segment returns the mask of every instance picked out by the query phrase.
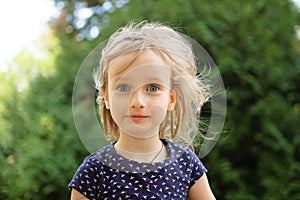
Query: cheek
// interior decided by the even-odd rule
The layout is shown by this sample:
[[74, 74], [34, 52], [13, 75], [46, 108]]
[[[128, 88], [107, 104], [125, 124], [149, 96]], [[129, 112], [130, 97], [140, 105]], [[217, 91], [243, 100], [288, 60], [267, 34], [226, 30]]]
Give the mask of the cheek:
[[122, 115], [125, 115], [129, 113], [128, 110], [128, 98], [124, 96], [120, 97], [121, 96], [112, 94], [109, 99], [110, 110], [112, 117], [116, 123], [119, 119], [120, 119]]
[[131, 94], [120, 94], [117, 92], [111, 92], [109, 97], [110, 107], [121, 108], [126, 107], [124, 106], [128, 106], [130, 95]]
[[128, 105], [128, 103], [125, 98], [119, 97], [112, 97], [110, 100], [110, 107], [117, 108], [121, 108]]
[[151, 120], [152, 118], [152, 123], [154, 124], [158, 124], [162, 123], [166, 115], [167, 111], [167, 106], [163, 106], [159, 104], [154, 104], [150, 109], [150, 115], [152, 116]]

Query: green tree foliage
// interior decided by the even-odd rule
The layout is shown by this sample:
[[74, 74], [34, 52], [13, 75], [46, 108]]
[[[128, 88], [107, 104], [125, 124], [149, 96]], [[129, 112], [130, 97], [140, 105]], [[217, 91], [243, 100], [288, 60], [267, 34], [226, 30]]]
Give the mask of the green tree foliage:
[[[300, 54], [300, 43], [295, 36], [295, 25], [300, 24], [300, 14], [289, 0], [262, 0], [258, 1], [248, 0], [240, 1], [224, 0], [220, 1], [174, 0], [155, 1], [125, 0], [102, 1], [94, 0], [83, 1], [75, 0], [55, 0], [61, 9], [61, 17], [51, 23], [59, 44], [46, 46], [48, 57], [38, 61], [37, 57], [20, 57], [12, 71], [7, 74], [0, 74], [1, 83], [0, 126], [0, 167], [0, 199], [67, 199], [69, 195], [67, 184], [84, 157], [88, 153], [77, 136], [72, 117], [71, 102], [73, 85], [77, 70], [85, 57], [91, 49], [106, 38], [119, 27], [132, 20], [157, 20], [171, 24], [187, 34], [204, 46], [213, 57], [221, 72], [227, 92], [228, 110], [224, 131], [227, 131], [210, 154], [202, 160], [209, 170], [210, 183], [218, 199], [300, 199], [300, 187], [299, 183], [300, 171]], [[46, 68], [45, 73], [31, 73], [32, 66], [37, 66], [38, 72], [47, 62], [50, 66]], [[83, 19], [79, 13], [88, 8], [92, 12]], [[20, 76], [19, 70], [23, 69], [24, 62], [29, 65]]]
[[[299, 13], [290, 1], [254, 1], [248, 0], [240, 2], [229, 0], [215, 2], [207, 1], [142, 1], [132, 0], [120, 9], [116, 8], [119, 1], [103, 2], [99, 4], [89, 0], [87, 4], [79, 4], [74, 0], [69, 13], [74, 19], [79, 16], [75, 14], [83, 8], [100, 8], [104, 9], [103, 15], [97, 16], [96, 12], [85, 21], [85, 26], [79, 27], [73, 21], [67, 25], [72, 26], [74, 30], [73, 34], [85, 35], [89, 39], [90, 30], [97, 25], [103, 28], [100, 37], [133, 19], [138, 20], [157, 20], [169, 23], [178, 27], [203, 45], [212, 55], [220, 69], [228, 92], [228, 112], [225, 130], [230, 131], [229, 136], [222, 139], [214, 150], [205, 160], [210, 170], [211, 181], [215, 192], [219, 199], [255, 199], [259, 198], [272, 199], [299, 198], [300, 187], [297, 183], [297, 178], [300, 174], [299, 169], [299, 136], [300, 128], [296, 125], [300, 123], [299, 106], [299, 76], [300, 72], [299, 55], [295, 48], [296, 41], [294, 27], [299, 21]], [[94, 24], [91, 22], [109, 18], [109, 24]]]
[[[56, 70], [54, 66], [60, 66], [60, 50], [59, 46], [53, 37], [51, 38], [43, 38], [44, 46], [31, 52], [27, 51], [21, 52], [16, 58], [12, 65], [11, 69], [5, 74], [1, 74], [1, 135], [0, 145], [1, 151], [0, 161], [1, 165], [0, 180], [0, 199], [69, 199], [69, 192], [67, 188], [68, 179], [72, 176], [78, 164], [78, 158], [83, 157], [86, 153], [77, 139], [72, 117], [70, 98], [72, 91], [72, 80], [76, 67], [73, 66], [72, 60], [68, 62], [69, 68], [64, 68], [56, 67], [62, 70]], [[40, 56], [44, 52], [44, 56]]]

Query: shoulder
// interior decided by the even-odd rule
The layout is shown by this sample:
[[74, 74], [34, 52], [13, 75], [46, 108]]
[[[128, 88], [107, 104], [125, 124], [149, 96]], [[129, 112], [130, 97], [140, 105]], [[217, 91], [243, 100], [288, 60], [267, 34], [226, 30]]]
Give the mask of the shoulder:
[[169, 153], [175, 157], [181, 162], [185, 161], [191, 163], [198, 165], [202, 165], [204, 167], [198, 156], [193, 152], [191, 148], [183, 145], [177, 144], [167, 140], [164, 140], [164, 143], [168, 146], [169, 152]]
[[103, 164], [101, 161], [102, 158], [106, 153], [110, 147], [110, 145], [104, 147], [96, 152], [93, 153], [84, 158], [83, 162], [81, 163], [76, 172], [74, 177], [80, 178], [77, 176], [81, 176], [80, 177], [86, 174], [92, 174], [92, 173], [96, 174], [97, 172], [101, 172], [102, 168], [103, 168]]
[[108, 158], [108, 156], [112, 148], [113, 148], [112, 145], [108, 145], [97, 151], [91, 154], [85, 158], [79, 168], [80, 170], [81, 168], [88, 169], [94, 169], [96, 170], [103, 167], [103, 160], [107, 160]]
[[86, 157], [78, 168], [68, 186], [71, 190], [71, 188], [75, 189], [85, 196], [88, 197], [95, 197], [99, 192], [102, 181], [103, 174], [105, 170], [105, 167], [101, 160], [103, 156], [105, 156], [107, 151], [109, 151], [111, 145], [109, 145], [92, 154]]
[[189, 174], [190, 179], [191, 183], [191, 186], [207, 172], [207, 170], [199, 158], [189, 147], [173, 143], [169, 141], [165, 141], [168, 146], [170, 150], [170, 154], [175, 158], [176, 162], [172, 163], [181, 169], [184, 169], [185, 172]]

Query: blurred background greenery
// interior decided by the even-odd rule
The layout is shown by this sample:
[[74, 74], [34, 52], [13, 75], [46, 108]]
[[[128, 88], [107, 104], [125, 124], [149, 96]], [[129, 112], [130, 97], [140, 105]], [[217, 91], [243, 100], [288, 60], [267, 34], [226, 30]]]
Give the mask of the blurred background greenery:
[[168, 23], [190, 36], [204, 46], [214, 59], [222, 75], [227, 93], [227, 115], [224, 129], [227, 133], [221, 138], [211, 153], [202, 160], [209, 170], [208, 174], [213, 191], [218, 199], [289, 199], [293, 200], [300, 199], [300, 40], [299, 36], [300, 16], [299, 9], [289, 0], [245, 0], [241, 1], [227, 0], [147, 0], [55, 0], [57, 6], [60, 10], [60, 16], [49, 23], [51, 30], [39, 40], [37, 47], [39, 53], [35, 54], [27, 50], [21, 51], [15, 58], [7, 72], [0, 72], [0, 199], [44, 199], [69, 199], [67, 185], [83, 158], [89, 153], [82, 144], [75, 130], [72, 113], [72, 92], [75, 76], [84, 58], [98, 43], [104, 40], [119, 27], [132, 20], [156, 20]]

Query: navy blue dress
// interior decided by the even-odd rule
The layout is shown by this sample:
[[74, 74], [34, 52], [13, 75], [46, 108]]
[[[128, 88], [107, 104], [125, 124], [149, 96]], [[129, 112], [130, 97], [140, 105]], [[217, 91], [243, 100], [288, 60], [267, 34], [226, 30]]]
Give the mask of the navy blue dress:
[[187, 147], [177, 145], [167, 140], [162, 140], [168, 152], [168, 157], [165, 161], [156, 163], [142, 163], [124, 158], [115, 151], [113, 143], [103, 148], [87, 157], [80, 166], [69, 184], [70, 189], [74, 188], [89, 199], [94, 200], [102, 199], [106, 200], [119, 199], [141, 200], [142, 199], [164, 199], [171, 200], [186, 199], [188, 191], [203, 174], [208, 172], [197, 156]]

